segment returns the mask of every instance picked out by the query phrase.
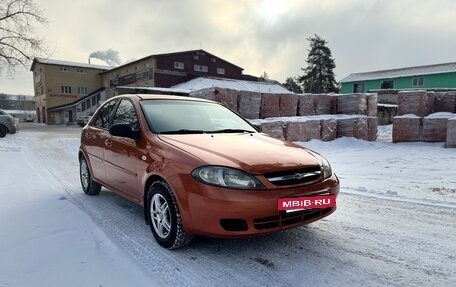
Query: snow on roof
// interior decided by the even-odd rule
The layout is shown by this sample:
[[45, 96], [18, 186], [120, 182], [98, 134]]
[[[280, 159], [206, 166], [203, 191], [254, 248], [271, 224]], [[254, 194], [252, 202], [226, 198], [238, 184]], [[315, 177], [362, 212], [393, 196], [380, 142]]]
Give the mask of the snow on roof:
[[[100, 65], [84, 63], [80, 63], [67, 61], [57, 60], [46, 58], [40, 58], [36, 57], [34, 62], [37, 61], [41, 63], [48, 64], [64, 66], [68, 66], [79, 67], [97, 69], [106, 70], [111, 69], [114, 67], [108, 66]], [[32, 63], [32, 67], [33, 69], [33, 65]]]
[[233, 79], [216, 78], [208, 77], [198, 77], [200, 78], [193, 79], [187, 82], [176, 85], [171, 88], [190, 90], [193, 91], [208, 88], [214, 88], [214, 87], [231, 89], [235, 90], [255, 92], [262, 93], [293, 93], [288, 90], [282, 86], [276, 83], [266, 82], [257, 82], [241, 80]]
[[349, 75], [341, 80], [340, 81], [341, 83], [350, 82], [370, 80], [381, 79], [386, 79], [402, 77], [411, 76], [446, 73], [451, 72], [456, 72], [456, 62], [451, 63], [447, 63], [430, 65], [422, 66], [410, 67], [395, 69], [375, 71], [370, 72], [358, 73], [354, 73]]

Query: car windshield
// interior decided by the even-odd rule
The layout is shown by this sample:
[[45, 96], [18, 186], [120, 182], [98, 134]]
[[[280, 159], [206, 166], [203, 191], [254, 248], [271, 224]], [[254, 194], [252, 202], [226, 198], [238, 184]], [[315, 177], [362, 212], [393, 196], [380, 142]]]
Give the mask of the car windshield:
[[254, 128], [243, 119], [228, 109], [216, 103], [179, 100], [146, 100], [141, 102], [142, 108], [146, 118], [152, 130], [157, 133], [164, 134], [184, 134], [207, 133], [243, 133], [245, 132], [252, 133], [256, 132]]

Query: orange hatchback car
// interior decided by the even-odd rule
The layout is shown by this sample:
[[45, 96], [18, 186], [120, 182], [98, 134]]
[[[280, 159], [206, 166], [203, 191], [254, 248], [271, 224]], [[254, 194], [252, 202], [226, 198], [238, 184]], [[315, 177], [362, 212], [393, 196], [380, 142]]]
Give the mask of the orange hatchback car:
[[149, 224], [156, 241], [165, 248], [174, 249], [188, 244], [194, 235], [203, 235], [215, 237], [241, 237], [275, 232], [309, 223], [329, 215], [336, 210], [335, 200], [339, 192], [339, 181], [326, 159], [317, 153], [292, 143], [270, 137], [260, 132], [246, 120], [220, 103], [195, 98], [166, 95], [124, 95], [110, 98], [96, 112], [82, 131], [79, 155], [81, 185], [87, 195], [97, 195], [103, 186], [136, 203], [144, 208], [145, 223]]

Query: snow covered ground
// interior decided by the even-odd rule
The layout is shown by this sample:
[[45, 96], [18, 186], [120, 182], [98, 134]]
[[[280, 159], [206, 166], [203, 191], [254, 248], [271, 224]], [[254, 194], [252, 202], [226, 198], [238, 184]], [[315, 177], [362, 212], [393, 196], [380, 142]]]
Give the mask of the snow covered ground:
[[77, 155], [80, 127], [49, 127], [35, 124], [26, 126], [17, 134], [0, 139], [0, 286], [346, 286], [456, 286], [455, 264], [456, 260], [456, 149], [443, 149], [443, 143], [391, 143], [391, 126], [380, 127], [378, 142], [367, 142], [351, 138], [341, 138], [331, 142], [310, 141], [300, 144], [324, 154], [331, 162], [342, 183], [337, 211], [327, 218], [307, 226], [276, 234], [247, 239], [227, 240], [198, 237], [186, 248], [174, 251], [165, 250], [156, 244], [148, 227], [144, 224], [141, 208], [104, 189], [99, 196], [91, 197], [84, 195], [79, 185]]

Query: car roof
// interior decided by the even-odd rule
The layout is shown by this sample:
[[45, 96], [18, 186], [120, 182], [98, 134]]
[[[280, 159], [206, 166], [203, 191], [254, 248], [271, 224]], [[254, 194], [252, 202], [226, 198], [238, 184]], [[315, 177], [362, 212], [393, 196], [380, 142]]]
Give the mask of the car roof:
[[123, 97], [134, 98], [140, 101], [143, 100], [183, 100], [187, 101], [204, 102], [209, 102], [213, 103], [213, 101], [191, 97], [174, 95], [156, 94], [123, 94], [112, 98], [119, 98]]

